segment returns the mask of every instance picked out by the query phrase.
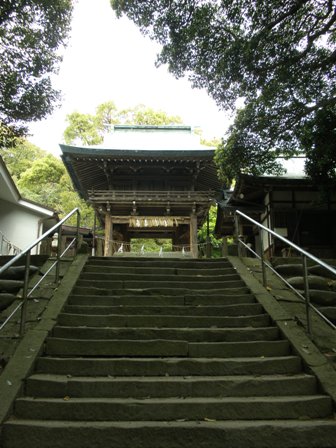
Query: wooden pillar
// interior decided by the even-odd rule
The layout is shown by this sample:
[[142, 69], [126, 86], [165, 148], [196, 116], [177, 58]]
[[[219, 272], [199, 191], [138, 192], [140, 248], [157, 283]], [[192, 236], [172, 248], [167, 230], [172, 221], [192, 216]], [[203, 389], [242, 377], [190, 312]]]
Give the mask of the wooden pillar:
[[104, 256], [103, 255], [103, 242], [102, 238], [97, 238], [96, 241], [96, 245], [95, 256], [100, 257]]
[[197, 215], [193, 212], [190, 216], [190, 251], [193, 258], [198, 258], [197, 229]]
[[105, 257], [110, 256], [112, 256], [113, 252], [113, 245], [112, 241], [113, 233], [113, 226], [111, 217], [110, 213], [106, 213], [105, 218], [105, 240], [104, 255]]

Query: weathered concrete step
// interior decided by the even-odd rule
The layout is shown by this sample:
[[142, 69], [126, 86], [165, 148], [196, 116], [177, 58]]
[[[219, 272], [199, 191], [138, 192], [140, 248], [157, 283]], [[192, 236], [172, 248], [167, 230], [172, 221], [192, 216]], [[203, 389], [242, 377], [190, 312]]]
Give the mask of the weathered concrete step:
[[122, 377], [69, 377], [65, 375], [35, 374], [26, 379], [25, 395], [33, 397], [46, 397], [63, 398], [67, 396], [71, 398], [82, 397], [105, 397], [126, 398], [131, 397], [136, 398], [161, 397], [223, 397], [266, 396], [313, 395], [316, 391], [316, 381], [313, 376], [302, 374], [290, 376], [286, 375], [266, 375], [257, 377], [250, 375], [239, 376], [203, 377], [130, 377], [126, 378]]
[[288, 356], [267, 358], [263, 357], [229, 358], [219, 358], [215, 359], [203, 358], [194, 359], [190, 358], [169, 358], [165, 359], [151, 358], [97, 358], [43, 357], [38, 358], [35, 372], [44, 373], [62, 374], [76, 376], [80, 371], [81, 375], [90, 376], [106, 376], [110, 375], [115, 376], [165, 376], [193, 375], [200, 376], [241, 375], [248, 374], [255, 375], [278, 374], [296, 374], [300, 372], [302, 368], [301, 359], [297, 356], [292, 355]]
[[53, 330], [52, 335], [57, 338], [92, 339], [127, 339], [131, 340], [162, 339], [181, 340], [193, 342], [233, 342], [242, 341], [273, 340], [278, 339], [279, 335], [278, 327], [252, 328], [247, 327], [243, 328], [226, 328], [222, 329], [200, 328], [132, 328], [125, 328], [75, 327], [66, 327], [56, 325]]
[[102, 281], [104, 285], [106, 282], [119, 281], [130, 282], [154, 282], [155, 285], [158, 282], [171, 282], [175, 284], [175, 282], [186, 282], [189, 284], [193, 282], [201, 283], [206, 282], [210, 282], [215, 284], [226, 281], [240, 280], [240, 276], [235, 272], [227, 274], [213, 275], [204, 275], [203, 271], [199, 271], [203, 273], [199, 273], [194, 275], [184, 275], [152, 274], [147, 274], [134, 272], [122, 273], [113, 273], [115, 272], [107, 273], [103, 272], [97, 273], [83, 272], [81, 275], [79, 281], [83, 280]]
[[124, 306], [120, 305], [114, 306], [104, 306], [88, 305], [84, 306], [76, 305], [68, 305], [64, 307], [63, 312], [73, 314], [94, 314], [101, 315], [105, 314], [136, 315], [174, 315], [181, 316], [185, 315], [192, 316], [237, 316], [262, 314], [264, 312], [263, 307], [259, 304], [256, 303], [252, 304], [225, 305], [221, 306], [145, 306], [141, 305], [137, 306]]
[[179, 419], [196, 420], [212, 419], [217, 420], [260, 420], [311, 418], [326, 418], [332, 416], [332, 402], [329, 396], [318, 395], [310, 396], [256, 397], [192, 398], [151, 398], [139, 400], [128, 398], [71, 398], [67, 400], [56, 398], [34, 398], [28, 397], [18, 398], [15, 402], [14, 413], [17, 418], [31, 419], [85, 421], [144, 421], [148, 420], [155, 421], [175, 421]]
[[46, 341], [45, 353], [49, 356], [94, 356], [98, 357], [103, 356], [109, 357], [136, 356], [162, 356], [201, 357], [205, 358], [218, 357], [227, 357], [232, 358], [236, 357], [259, 356], [269, 357], [284, 356], [290, 354], [289, 342], [283, 340], [275, 341], [219, 342], [210, 343], [202, 342], [193, 342], [170, 340], [118, 340], [94, 340], [72, 339], [49, 337]]
[[248, 326], [253, 327], [264, 327], [270, 324], [269, 316], [265, 314], [256, 315], [256, 316], [223, 317], [183, 316], [167, 316], [148, 315], [144, 316], [118, 315], [82, 315], [65, 313], [61, 313], [58, 317], [58, 324], [65, 326], [86, 326], [131, 327], [167, 327], [174, 328], [189, 327], [193, 328], [196, 327], [200, 328], [205, 327], [244, 327]]
[[21, 420], [12, 419], [5, 424], [2, 437], [3, 441], [3, 448], [72, 448], [76, 447], [85, 448], [105, 448], [109, 447], [128, 448], [142, 447], [149, 448], [208, 448], [211, 440], [211, 448], [286, 448], [335, 448], [336, 432], [335, 420], [277, 420], [255, 421], [237, 420], [219, 421], [213, 422], [206, 416], [203, 421], [191, 422], [186, 421], [178, 422], [121, 422], [96, 421], [89, 423], [85, 421], [69, 421]]
[[137, 340], [96, 340], [70, 339], [49, 337], [46, 341], [45, 354], [53, 356], [107, 356], [113, 357], [120, 356], [158, 356], [162, 357], [179, 356], [183, 357], [188, 356], [188, 342], [184, 341], [150, 340], [141, 341]]
[[208, 306], [213, 306], [232, 305], [256, 303], [255, 297], [251, 294], [229, 295], [209, 295], [205, 294], [200, 296], [182, 295], [165, 296], [145, 295], [110, 295], [79, 295], [73, 294], [69, 297], [68, 302], [69, 305], [81, 305], [85, 306], [89, 305], [106, 306], [156, 306], [197, 306], [201, 305]]
[[203, 280], [196, 283], [194, 280], [188, 281], [178, 280], [174, 278], [170, 281], [138, 280], [97, 280], [99, 281], [88, 280], [80, 278], [76, 283], [77, 287], [97, 287], [103, 289], [146, 289], [150, 288], [162, 290], [166, 288], [177, 289], [191, 289], [206, 290], [244, 287], [245, 283], [237, 277], [238, 278], [233, 280], [217, 281], [216, 282]]
[[155, 288], [135, 288], [115, 289], [101, 288], [97, 286], [75, 286], [73, 290], [73, 294], [80, 295], [89, 295], [112, 296], [130, 295], [147, 296], [194, 296], [198, 297], [203, 296], [209, 297], [216, 296], [238, 295], [249, 294], [250, 290], [245, 286], [231, 288], [217, 289], [212, 289], [182, 288], [167, 287]]
[[[236, 273], [236, 270], [232, 266], [228, 267], [215, 268], [205, 268], [199, 269], [187, 268], [165, 267], [157, 266], [153, 267], [133, 266], [132, 267], [131, 271], [138, 275], [141, 274], [164, 275], [206, 275], [204, 276], [212, 275], [212, 276]], [[103, 272], [107, 274], [112, 273], [130, 273], [130, 266], [115, 266], [117, 265], [109, 266], [94, 265], [86, 264], [82, 272], [85, 273], [99, 273]]]
[[174, 259], [152, 258], [135, 258], [131, 257], [129, 258], [125, 257], [121, 258], [115, 257], [93, 257], [88, 259], [86, 266], [92, 266], [96, 265], [101, 266], [126, 266], [130, 268], [135, 267], [158, 267], [162, 266], [166, 268], [170, 267], [177, 268], [206, 269], [232, 267], [231, 263], [226, 258], [218, 259], [204, 260], [200, 259], [194, 260], [185, 260], [178, 258]]
[[253, 341], [235, 342], [193, 343], [189, 343], [189, 357], [227, 357], [233, 358], [236, 357], [248, 357], [252, 356], [254, 357], [259, 356], [268, 357], [285, 356], [290, 354], [290, 347], [288, 341], [282, 340], [275, 341]]
[[23, 287], [24, 283], [22, 280], [0, 279], [0, 293], [11, 293], [16, 294]]

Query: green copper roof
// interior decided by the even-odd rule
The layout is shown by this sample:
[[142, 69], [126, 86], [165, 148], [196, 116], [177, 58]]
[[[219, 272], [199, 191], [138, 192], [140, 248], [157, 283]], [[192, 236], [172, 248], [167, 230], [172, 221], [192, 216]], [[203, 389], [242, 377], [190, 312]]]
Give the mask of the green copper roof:
[[205, 149], [173, 150], [156, 150], [129, 148], [131, 149], [100, 148], [102, 147], [80, 147], [62, 144], [59, 145], [64, 155], [91, 156], [114, 156], [126, 158], [131, 157], [167, 158], [198, 158], [202, 159], [207, 158], [212, 159], [215, 151], [213, 148]]
[[167, 126], [139, 125], [115, 125], [112, 131], [106, 136], [103, 145], [88, 147], [61, 145], [62, 153], [69, 152], [80, 154], [105, 154], [112, 153], [118, 155], [121, 154], [115, 151], [133, 151], [139, 156], [144, 150], [147, 156], [149, 151], [156, 156], [160, 153], [167, 156], [169, 152], [175, 151], [176, 153], [168, 155], [178, 155], [183, 157], [185, 151], [189, 153], [195, 151], [199, 157], [211, 156], [215, 148], [212, 148], [201, 144], [199, 135], [195, 134], [190, 126]]

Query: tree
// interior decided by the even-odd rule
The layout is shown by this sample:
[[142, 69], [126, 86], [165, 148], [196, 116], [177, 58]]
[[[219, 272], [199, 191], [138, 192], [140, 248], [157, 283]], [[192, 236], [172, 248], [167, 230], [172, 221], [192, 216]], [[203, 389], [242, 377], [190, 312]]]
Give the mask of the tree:
[[328, 186], [331, 180], [332, 184], [336, 177], [335, 169], [336, 163], [336, 153], [335, 149], [336, 135], [336, 106], [330, 106], [318, 111], [317, 110], [315, 117], [304, 126], [302, 130], [301, 140], [307, 154], [306, 167], [306, 171], [318, 185]]
[[84, 145], [96, 145], [102, 143], [104, 139], [104, 135], [111, 131], [111, 127], [115, 124], [152, 125], [162, 125], [181, 124], [183, 120], [178, 116], [170, 116], [161, 110], [157, 111], [143, 105], [138, 105], [132, 108], [118, 110], [113, 102], [110, 101], [97, 106], [95, 115], [73, 112], [67, 116], [68, 125], [64, 132], [64, 139], [66, 144], [72, 144], [78, 142]]
[[15, 181], [19, 180], [22, 174], [29, 168], [33, 162], [45, 156], [45, 151], [33, 144], [23, 138], [15, 138], [12, 144], [6, 147], [0, 147], [0, 154], [4, 161], [14, 180]]
[[74, 143], [79, 140], [84, 146], [95, 145], [100, 144], [103, 140], [96, 117], [90, 114], [83, 114], [79, 112], [74, 112], [66, 116], [66, 119], [68, 125], [65, 130], [63, 135], [64, 141], [68, 144]]
[[[268, 138], [268, 129], [269, 124], [267, 114], [265, 114], [257, 120], [255, 116], [255, 110], [250, 104], [247, 107], [238, 111], [235, 121], [230, 127], [228, 131], [228, 137], [222, 140], [218, 146], [215, 155], [215, 161], [218, 167], [218, 173], [220, 178], [224, 181], [227, 186], [230, 186], [239, 173], [255, 175], [270, 174], [280, 174], [284, 171], [277, 158], [286, 154], [290, 155], [291, 151], [282, 149], [273, 145], [273, 141]], [[291, 148], [293, 154], [295, 148]]]
[[140, 104], [132, 108], [126, 109], [120, 112], [120, 123], [126, 124], [141, 125], [154, 125], [158, 126], [163, 125], [167, 125], [182, 124], [182, 119], [178, 116], [170, 116], [166, 113], [160, 110], [155, 110], [142, 104]]
[[59, 99], [59, 94], [52, 86], [50, 75], [57, 72], [58, 65], [61, 60], [59, 50], [65, 44], [70, 28], [72, 5], [72, 0], [22, 0], [18, 1], [0, 1], [0, 145], [4, 146], [16, 136], [25, 134], [27, 130], [25, 126], [27, 122], [41, 119], [51, 112], [54, 104]]
[[[82, 225], [91, 227], [93, 222], [93, 212], [92, 208], [79, 198], [73, 187], [69, 176], [61, 160], [50, 154], [45, 153], [44, 157], [37, 159], [22, 173], [17, 185], [22, 195], [27, 198], [55, 209], [62, 217], [66, 215], [76, 207], [80, 208]], [[76, 217], [73, 217], [72, 224], [75, 224]]]
[[17, 185], [20, 191], [29, 197], [56, 209], [58, 205], [58, 200], [57, 200], [59, 193], [62, 188], [61, 181], [62, 177], [65, 173], [64, 167], [60, 159], [58, 159], [51, 154], [47, 154], [42, 158], [35, 160], [27, 170], [22, 173]]
[[[272, 161], [275, 152], [282, 152], [287, 156], [298, 150], [307, 150], [301, 139], [303, 130], [308, 123], [314, 123], [320, 114], [336, 105], [336, 47], [336, 9], [334, 0], [264, 0], [260, 1], [252, 0], [237, 1], [225, 0], [187, 0], [135, 1], [111, 0], [111, 4], [118, 16], [125, 14], [138, 25], [143, 33], [160, 42], [163, 47], [156, 63], [168, 64], [169, 70], [177, 77], [187, 75], [195, 87], [206, 88], [221, 108], [234, 109], [237, 98], [243, 97], [247, 108], [245, 120], [238, 116], [232, 131], [245, 134], [239, 145], [251, 142], [256, 137], [260, 150], [254, 152], [256, 166], [259, 157], [261, 164], [268, 158]], [[242, 122], [248, 123], [248, 128], [239, 127]], [[334, 159], [329, 159], [333, 166], [333, 174], [335, 170]], [[315, 159], [311, 159], [311, 170], [315, 165]], [[232, 138], [229, 143], [230, 152], [232, 148]]]
[[[71, 180], [61, 160], [34, 145], [22, 138], [15, 138], [16, 144], [9, 148], [0, 148], [0, 154], [3, 158], [9, 171], [15, 182], [22, 196], [26, 198], [54, 209], [63, 217], [76, 207], [80, 208], [82, 225], [91, 227], [93, 222], [93, 209], [80, 198], [72, 186]], [[68, 223], [76, 224], [76, 217], [74, 217]]]
[[[217, 212], [217, 206], [212, 205], [209, 210], [209, 235], [210, 241], [212, 248], [212, 257], [217, 258], [221, 256], [221, 246], [222, 242], [221, 239], [216, 238], [214, 234], [215, 224], [216, 226]], [[206, 247], [208, 232], [208, 224], [206, 220], [198, 232], [198, 241], [201, 245], [200, 248], [203, 255], [206, 253]]]

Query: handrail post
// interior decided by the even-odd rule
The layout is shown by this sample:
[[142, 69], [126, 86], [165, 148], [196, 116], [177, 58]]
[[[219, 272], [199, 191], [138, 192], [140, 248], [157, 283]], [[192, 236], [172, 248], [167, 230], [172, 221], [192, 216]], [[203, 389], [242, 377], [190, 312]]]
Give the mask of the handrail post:
[[304, 286], [305, 296], [306, 317], [307, 321], [307, 331], [310, 337], [311, 335], [312, 337], [311, 329], [311, 325], [310, 304], [310, 293], [308, 277], [307, 258], [305, 255], [302, 255], [303, 269]]
[[[63, 256], [74, 243], [75, 241], [75, 237], [62, 254], [62, 226], [76, 211], [79, 216], [77, 218], [77, 236], [79, 233], [80, 213], [77, 207], [60, 221], [42, 235], [30, 245], [12, 258], [12, 259], [0, 267], [0, 275], [24, 257], [25, 257], [25, 267], [24, 282], [22, 290], [22, 299], [8, 317], [0, 325], [0, 329], [1, 331], [10, 320], [17, 312], [21, 307], [20, 335], [23, 336], [25, 328], [27, 304], [29, 297], [49, 273], [50, 271], [56, 267], [55, 282], [57, 284], [59, 283], [60, 271], [60, 261]], [[31, 252], [34, 247], [36, 247], [49, 236], [56, 234], [57, 231], [57, 255], [56, 260], [38, 282], [29, 291], [29, 276], [31, 256]], [[4, 243], [8, 244], [6, 238], [0, 233], [0, 248], [4, 248]], [[12, 247], [16, 250], [21, 250], [14, 246]], [[78, 236], [77, 239], [79, 241]]]
[[76, 229], [76, 238], [75, 251], [75, 255], [77, 255], [79, 247], [79, 243], [80, 225], [80, 214], [79, 210], [77, 210], [77, 214]]
[[209, 212], [208, 210], [207, 217], [207, 222], [206, 239], [206, 258], [211, 258], [211, 243], [210, 234], [209, 217]]
[[237, 245], [238, 257], [241, 257], [241, 249], [239, 239], [239, 216], [236, 212], [234, 216], [235, 230], [235, 238]]
[[20, 322], [20, 337], [23, 337], [25, 329], [26, 317], [27, 310], [28, 296], [28, 286], [29, 280], [30, 266], [31, 250], [30, 250], [26, 253], [25, 268], [24, 281], [22, 299], [21, 319]]
[[59, 226], [58, 231], [58, 236], [57, 240], [58, 242], [56, 260], [55, 279], [55, 283], [57, 284], [59, 283], [60, 273], [60, 263], [62, 248], [62, 226]]
[[264, 258], [265, 258], [264, 251], [263, 235], [263, 231], [264, 230], [260, 229], [260, 253], [261, 251], [260, 257], [261, 261], [262, 277], [263, 286], [266, 287], [267, 285], [267, 279], [266, 268]]

